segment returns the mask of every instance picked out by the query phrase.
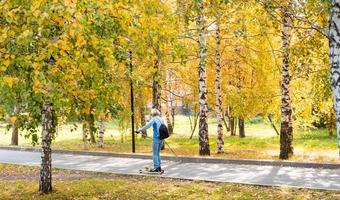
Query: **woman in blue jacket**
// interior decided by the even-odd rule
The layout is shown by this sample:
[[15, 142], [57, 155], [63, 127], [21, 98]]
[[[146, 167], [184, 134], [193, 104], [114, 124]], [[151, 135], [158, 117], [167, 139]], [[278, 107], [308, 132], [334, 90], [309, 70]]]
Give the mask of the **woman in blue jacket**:
[[144, 131], [152, 126], [153, 130], [153, 138], [152, 151], [153, 153], [152, 156], [154, 168], [149, 172], [161, 172], [162, 170], [161, 168], [160, 151], [163, 144], [163, 140], [160, 139], [159, 134], [159, 129], [162, 123], [163, 125], [164, 123], [164, 122], [160, 115], [160, 112], [156, 109], [152, 109], [151, 112], [151, 120], [143, 127], [138, 129], [137, 132], [139, 133]]

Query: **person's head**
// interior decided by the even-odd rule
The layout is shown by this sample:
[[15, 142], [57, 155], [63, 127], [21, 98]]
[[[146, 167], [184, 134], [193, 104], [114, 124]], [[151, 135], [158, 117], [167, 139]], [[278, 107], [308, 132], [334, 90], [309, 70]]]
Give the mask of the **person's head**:
[[151, 113], [149, 114], [153, 117], [156, 116], [160, 116], [160, 111], [158, 109], [154, 108], [152, 110], [151, 108]]

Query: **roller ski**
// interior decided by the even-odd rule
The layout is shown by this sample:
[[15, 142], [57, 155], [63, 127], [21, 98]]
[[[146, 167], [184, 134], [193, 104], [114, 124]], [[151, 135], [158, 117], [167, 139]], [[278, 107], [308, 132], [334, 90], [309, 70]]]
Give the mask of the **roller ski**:
[[165, 171], [159, 168], [154, 169], [147, 167], [146, 166], [144, 170], [140, 169], [142, 170], [139, 170], [139, 173], [144, 174], [159, 175], [163, 174], [164, 172]]

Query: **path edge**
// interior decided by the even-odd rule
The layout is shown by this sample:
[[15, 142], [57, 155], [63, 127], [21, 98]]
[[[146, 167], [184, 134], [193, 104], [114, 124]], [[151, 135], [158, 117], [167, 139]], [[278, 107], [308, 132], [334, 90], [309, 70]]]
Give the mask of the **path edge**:
[[[222, 164], [233, 164], [248, 165], [271, 166], [290, 167], [309, 168], [332, 169], [340, 169], [340, 164], [332, 163], [303, 162], [292, 161], [272, 160], [263, 160], [241, 159], [237, 159], [215, 158], [199, 157], [170, 156], [161, 156], [162, 160], [166, 160], [171, 161], [187, 163], [199, 163]], [[151, 155], [139, 154], [120, 153], [102, 152], [84, 151], [72, 150], [68, 150], [52, 149], [53, 153], [64, 154], [85, 155], [94, 156], [98, 156], [117, 157], [124, 158], [147, 159], [151, 159]], [[27, 152], [41, 152], [41, 148], [25, 147], [4, 146], [0, 146], [0, 150], [26, 151]]]

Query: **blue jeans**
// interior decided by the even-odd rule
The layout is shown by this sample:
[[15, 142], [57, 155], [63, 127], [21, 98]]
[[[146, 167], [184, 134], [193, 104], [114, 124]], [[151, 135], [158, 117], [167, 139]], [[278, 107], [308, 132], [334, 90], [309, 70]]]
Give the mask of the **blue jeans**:
[[155, 170], [156, 168], [160, 168], [161, 166], [160, 152], [162, 144], [163, 144], [163, 140], [155, 139], [153, 141], [152, 148], [153, 152], [152, 157]]

